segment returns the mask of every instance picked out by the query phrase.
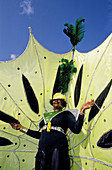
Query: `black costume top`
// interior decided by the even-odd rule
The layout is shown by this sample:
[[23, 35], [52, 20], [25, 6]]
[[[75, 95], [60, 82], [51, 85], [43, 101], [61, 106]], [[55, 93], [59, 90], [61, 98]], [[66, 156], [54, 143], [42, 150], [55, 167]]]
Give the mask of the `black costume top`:
[[[48, 150], [52, 148], [52, 149], [58, 147], [68, 147], [68, 143], [67, 140], [66, 135], [61, 132], [56, 131], [51, 129], [50, 133], [49, 131], [48, 133], [46, 129], [41, 132], [41, 133], [38, 131], [34, 131], [29, 129], [27, 133], [27, 135], [28, 135], [35, 138], [40, 139], [39, 144], [39, 149], [44, 150], [42, 149]], [[77, 121], [76, 118], [70, 111], [63, 111], [52, 118], [51, 122], [51, 126], [61, 127], [64, 131], [65, 133], [67, 130], [68, 127], [73, 133], [78, 134], [81, 130], [83, 123], [84, 116], [83, 115], [79, 115]], [[39, 125], [41, 129], [45, 124], [45, 121], [43, 120], [42, 120]], [[75, 109], [76, 113], [77, 112], [79, 111]]]

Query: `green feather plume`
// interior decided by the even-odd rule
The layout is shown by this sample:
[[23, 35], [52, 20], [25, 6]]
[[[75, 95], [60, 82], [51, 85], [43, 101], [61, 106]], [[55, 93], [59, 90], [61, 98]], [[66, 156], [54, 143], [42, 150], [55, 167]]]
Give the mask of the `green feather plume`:
[[67, 29], [64, 28], [63, 31], [70, 39], [71, 43], [73, 46], [74, 48], [78, 43], [79, 42], [80, 42], [84, 36], [85, 29], [84, 31], [85, 27], [83, 23], [84, 21], [85, 23], [85, 19], [81, 17], [77, 19], [75, 23], [75, 26], [72, 26], [74, 25], [67, 23], [63, 25], [67, 27]]
[[63, 63], [60, 65], [60, 73], [58, 78], [59, 82], [58, 87], [58, 91], [59, 91], [63, 94], [64, 94], [68, 91], [68, 87], [72, 76], [74, 72], [75, 74], [77, 72], [77, 68], [73, 66], [75, 65], [74, 64], [73, 60], [69, 61], [70, 60], [64, 59], [62, 58], [61, 62]]

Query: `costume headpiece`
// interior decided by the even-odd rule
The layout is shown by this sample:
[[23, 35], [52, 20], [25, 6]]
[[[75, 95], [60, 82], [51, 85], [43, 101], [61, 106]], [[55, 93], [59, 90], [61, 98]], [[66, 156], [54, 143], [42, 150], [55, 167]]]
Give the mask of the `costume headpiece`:
[[52, 100], [50, 100], [50, 104], [52, 105], [53, 104], [53, 100], [60, 99], [64, 101], [64, 106], [66, 106], [66, 98], [65, 94], [66, 94], [68, 90], [69, 84], [71, 80], [72, 75], [77, 72], [77, 68], [74, 65], [74, 52], [76, 48], [76, 45], [81, 41], [84, 36], [84, 25], [81, 23], [85, 22], [85, 19], [81, 17], [76, 20], [75, 26], [74, 26], [71, 24], [66, 23], [64, 26], [65, 26], [68, 28], [63, 30], [63, 31], [70, 39], [72, 45], [73, 55], [71, 60], [70, 61], [66, 59], [62, 58], [60, 62], [62, 62], [62, 64], [60, 64], [58, 71], [58, 75], [56, 79], [55, 94], [53, 96]]
[[60, 93], [56, 93], [53, 95], [53, 99], [50, 100], [50, 104], [53, 105], [53, 101], [57, 99], [64, 101], [63, 102], [63, 104], [62, 104], [65, 108], [66, 104], [66, 96]]

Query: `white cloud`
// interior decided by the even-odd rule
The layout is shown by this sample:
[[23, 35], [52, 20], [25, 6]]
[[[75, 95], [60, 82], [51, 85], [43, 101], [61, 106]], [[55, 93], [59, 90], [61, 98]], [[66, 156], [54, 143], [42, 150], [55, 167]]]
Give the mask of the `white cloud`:
[[11, 54], [10, 57], [12, 60], [16, 59], [17, 55], [15, 54]]
[[24, 15], [23, 14], [29, 15], [34, 13], [34, 10], [32, 6], [31, 5], [31, 0], [23, 0], [20, 4], [21, 9], [22, 7], [22, 12], [20, 14]]

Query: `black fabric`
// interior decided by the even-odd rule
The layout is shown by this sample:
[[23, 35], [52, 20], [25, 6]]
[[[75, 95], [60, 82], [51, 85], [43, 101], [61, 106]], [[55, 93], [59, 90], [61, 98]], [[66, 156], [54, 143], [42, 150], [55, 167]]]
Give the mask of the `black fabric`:
[[2, 137], [0, 137], [0, 146], [5, 146], [14, 144], [8, 139], [3, 137]]
[[39, 139], [41, 135], [41, 134], [39, 131], [35, 131], [28, 129], [27, 134], [28, 135], [34, 138]]
[[11, 116], [6, 114], [7, 113], [5, 113], [1, 111], [0, 112], [0, 120], [1, 120], [7, 123], [15, 123], [20, 124], [20, 122], [18, 120]]
[[[51, 166], [54, 161], [53, 157], [57, 157], [55, 158], [60, 161], [59, 162], [57, 161], [57, 165], [56, 165], [58, 168], [58, 163], [59, 163], [59, 167], [58, 170], [69, 170], [70, 168], [70, 163], [68, 153], [68, 142], [65, 134], [62, 133], [55, 130], [50, 130], [52, 131], [48, 132], [45, 130], [42, 131], [41, 136], [39, 132], [28, 130], [27, 134], [39, 139], [40, 138], [39, 144], [39, 148], [37, 156], [39, 158], [35, 161], [37, 162], [36, 168], [38, 168], [35, 170], [40, 170], [43, 165], [43, 169], [42, 170], [52, 170]], [[59, 114], [52, 119], [51, 121], [51, 125], [63, 128], [66, 133], [67, 128], [71, 128], [69, 129], [74, 133], [78, 134], [81, 130], [83, 123], [84, 116], [83, 115], [79, 115], [77, 122], [75, 118], [70, 112], [61, 112], [63, 113]], [[45, 124], [43, 119], [40, 123], [40, 128], [42, 128]], [[57, 153], [54, 152], [56, 148], [58, 149]], [[55, 163], [52, 165], [55, 166]], [[55, 156], [59, 154], [59, 156]], [[40, 169], [38, 169], [39, 167]]]
[[[78, 134], [81, 130], [83, 123], [84, 116], [83, 115], [79, 115], [77, 122], [75, 117], [71, 112], [67, 111], [64, 111], [54, 117], [51, 121], [51, 125], [54, 126], [62, 127], [66, 133], [67, 128], [68, 128], [74, 133]], [[41, 129], [45, 124], [43, 119], [40, 123], [39, 127], [40, 126]]]
[[43, 150], [39, 150], [39, 151], [36, 158], [36, 165], [35, 170], [70, 170], [70, 162], [68, 154], [68, 149], [66, 148], [61, 147], [63, 148], [55, 148], [48, 151]]
[[56, 148], [55, 148], [52, 155], [51, 168], [53, 170], [58, 170], [59, 168], [59, 150]]
[[109, 131], [102, 135], [98, 142], [97, 141], [97, 146], [98, 146], [102, 148], [112, 148], [112, 130]]

